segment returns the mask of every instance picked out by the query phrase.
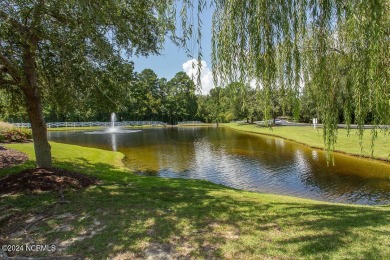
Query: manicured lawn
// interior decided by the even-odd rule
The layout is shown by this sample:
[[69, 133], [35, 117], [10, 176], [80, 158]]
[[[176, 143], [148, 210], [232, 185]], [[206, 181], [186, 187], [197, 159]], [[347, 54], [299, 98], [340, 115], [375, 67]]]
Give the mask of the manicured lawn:
[[[254, 133], [276, 136], [308, 145], [308, 146], [323, 149], [324, 145], [322, 133], [322, 129], [313, 129], [313, 127], [305, 126], [276, 126], [272, 128], [246, 124], [229, 123], [223, 125], [232, 129]], [[338, 129], [338, 134], [337, 143], [334, 150], [346, 153], [356, 155], [371, 156], [372, 149], [371, 148], [371, 142], [370, 129], [365, 130], [363, 137], [363, 148], [362, 152], [359, 144], [359, 140], [357, 130], [350, 130], [349, 136], [346, 129]], [[390, 132], [385, 133], [385, 132], [378, 131], [378, 136], [374, 143], [374, 150], [373, 157], [390, 161]]]
[[[390, 206], [361, 206], [334, 204], [270, 194], [261, 194], [237, 190], [198, 180], [172, 179], [138, 176], [133, 174], [123, 167], [121, 160], [123, 155], [119, 153], [70, 145], [52, 143], [54, 157], [56, 166], [95, 176], [102, 180], [102, 184], [80, 191], [68, 190], [64, 192], [65, 198], [69, 203], [57, 204], [54, 212], [31, 228], [30, 237], [37, 244], [57, 244], [57, 255], [76, 255], [94, 259], [118, 258], [125, 259], [150, 256], [156, 258], [159, 253], [175, 257], [245, 259], [304, 259], [308, 258], [325, 259], [386, 259], [390, 254]], [[35, 216], [41, 216], [56, 202], [58, 195], [48, 192], [31, 195], [0, 196], [0, 209], [4, 209], [0, 215], [7, 214], [8, 217], [0, 219], [0, 236], [12, 237], [9, 242], [17, 244], [24, 243], [26, 238], [23, 232], [17, 233]], [[33, 148], [32, 143], [7, 146], [27, 153], [33, 160]], [[32, 161], [22, 166], [0, 171], [0, 176], [32, 166]]]

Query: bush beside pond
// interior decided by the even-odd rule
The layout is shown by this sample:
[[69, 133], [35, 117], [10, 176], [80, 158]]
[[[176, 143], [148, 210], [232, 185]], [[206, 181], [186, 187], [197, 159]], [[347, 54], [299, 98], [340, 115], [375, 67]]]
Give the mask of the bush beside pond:
[[30, 129], [20, 128], [15, 127], [11, 124], [3, 122], [0, 122], [0, 143], [19, 142], [26, 142], [27, 140], [32, 138], [32, 133]]

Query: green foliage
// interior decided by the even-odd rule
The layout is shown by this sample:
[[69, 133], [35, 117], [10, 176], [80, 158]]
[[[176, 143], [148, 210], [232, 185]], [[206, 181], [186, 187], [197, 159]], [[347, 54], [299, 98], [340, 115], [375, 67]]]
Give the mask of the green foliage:
[[195, 94], [195, 85], [190, 77], [186, 73], [182, 72], [178, 72], [171, 80], [167, 82], [167, 94], [166, 99], [167, 115], [170, 123], [173, 123], [182, 121], [193, 120], [196, 118], [197, 108], [197, 98]]
[[0, 88], [0, 120], [6, 120], [12, 122], [19, 119], [20, 120], [26, 122], [28, 119], [27, 114], [23, 106], [24, 102], [25, 102], [24, 99], [19, 90], [11, 91], [6, 91]]
[[129, 98], [129, 94], [133, 87], [135, 78], [133, 70], [134, 68], [132, 63], [128, 63], [119, 58], [112, 58], [104, 65], [102, 65], [98, 68], [89, 67], [91, 75], [85, 75], [81, 76], [76, 74], [74, 76], [83, 81], [77, 84], [70, 82], [66, 82], [61, 78], [53, 78], [53, 87], [43, 90], [44, 108], [44, 113], [47, 121], [79, 121], [102, 120], [107, 120], [112, 111], [120, 111], [124, 109], [126, 103]]
[[121, 117], [136, 120], [158, 120], [174, 124], [181, 121], [195, 119], [197, 110], [197, 98], [195, 94], [195, 85], [192, 80], [183, 72], [178, 72], [175, 77], [168, 81], [164, 78], [159, 79], [155, 73], [150, 69], [145, 69], [140, 73], [136, 74], [134, 84], [130, 92], [130, 97], [127, 102], [127, 110], [119, 114]]
[[130, 93], [129, 98], [127, 102], [127, 109], [126, 109], [128, 116], [124, 113], [122, 117], [129, 117], [133, 119], [143, 120], [148, 119], [156, 119], [157, 111], [159, 102], [158, 97], [159, 86], [158, 77], [154, 71], [150, 69], [146, 69], [141, 72], [135, 75], [135, 80]]
[[[292, 104], [293, 112], [297, 117], [300, 108], [299, 101], [303, 85], [315, 100], [313, 104], [324, 125], [324, 142], [328, 150], [333, 149], [337, 135], [337, 124], [341, 116], [348, 123], [357, 123], [362, 137], [363, 126], [369, 116], [374, 124], [390, 125], [390, 91], [389, 84], [390, 68], [389, 64], [390, 56], [389, 26], [390, 22], [390, 5], [388, 0], [364, 1], [347, 0], [325, 1], [271, 1], [267, 0], [257, 1], [216, 1], [213, 22], [213, 52], [212, 59], [216, 77], [223, 86], [238, 80], [242, 82], [254, 80], [261, 97], [260, 107], [266, 118], [271, 118], [275, 107], [274, 97], [277, 92], [282, 92], [281, 107], [285, 104]], [[375, 129], [372, 133], [373, 140], [376, 135]]]
[[[130, 65], [121, 60], [121, 54], [118, 50], [129, 55], [146, 55], [159, 52], [166, 33], [170, 24], [163, 14], [167, 11], [168, 3], [151, 1], [133, 2], [129, 3], [112, 1], [99, 2], [77, 1], [56, 1], [49, 3], [42, 1], [3, 1], [0, 5], [0, 42], [0, 54], [19, 70], [22, 64], [23, 44], [32, 40], [28, 36], [35, 37], [36, 43], [33, 47], [39, 79], [40, 89], [48, 99], [53, 98], [56, 103], [72, 102], [73, 98], [82, 95], [88, 95], [92, 91], [98, 93], [97, 95], [107, 95], [108, 89], [113, 94], [120, 92], [115, 97], [121, 97], [121, 91], [114, 91], [119, 85], [112, 86], [112, 81], [116, 81], [127, 74], [125, 66]], [[15, 82], [11, 82], [10, 71], [2, 60], [1, 78], [12, 84], [2, 84], [7, 91], [13, 91]], [[107, 102], [112, 97], [105, 97]], [[30, 33], [25, 35], [24, 30]]]
[[260, 117], [258, 100], [256, 91], [246, 84], [234, 82], [228, 85], [224, 88], [220, 87], [213, 88], [207, 96], [198, 96], [198, 114], [200, 118], [206, 122], [227, 122], [241, 120], [245, 120], [253, 122], [254, 119]]

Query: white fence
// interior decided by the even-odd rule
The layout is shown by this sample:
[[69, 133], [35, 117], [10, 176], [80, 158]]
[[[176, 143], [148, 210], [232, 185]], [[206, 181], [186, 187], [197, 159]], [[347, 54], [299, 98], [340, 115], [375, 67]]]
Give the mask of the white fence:
[[[69, 127], [85, 127], [98, 126], [109, 127], [111, 126], [111, 122], [48, 122], [50, 123], [46, 123], [47, 128]], [[119, 122], [115, 122], [115, 126], [134, 126], [153, 125], [166, 125], [166, 123], [159, 121], [123, 121]], [[12, 124], [18, 127], [22, 127], [31, 128], [31, 124], [29, 123], [14, 123]]]

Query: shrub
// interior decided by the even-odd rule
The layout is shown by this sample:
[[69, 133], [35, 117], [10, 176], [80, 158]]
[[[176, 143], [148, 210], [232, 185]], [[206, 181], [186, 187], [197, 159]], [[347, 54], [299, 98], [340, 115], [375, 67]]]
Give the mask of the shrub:
[[32, 138], [32, 134], [30, 129], [20, 128], [18, 128], [10, 124], [4, 122], [0, 122], [0, 142], [26, 142], [27, 140]]
[[14, 125], [4, 122], [1, 122], [0, 120], [0, 131], [6, 129], [4, 130], [8, 130], [14, 128]]

